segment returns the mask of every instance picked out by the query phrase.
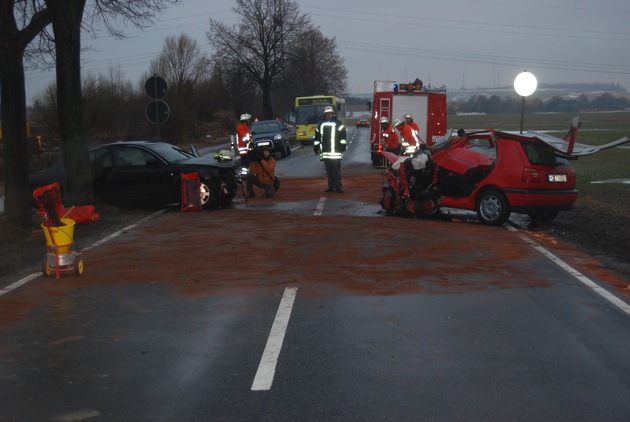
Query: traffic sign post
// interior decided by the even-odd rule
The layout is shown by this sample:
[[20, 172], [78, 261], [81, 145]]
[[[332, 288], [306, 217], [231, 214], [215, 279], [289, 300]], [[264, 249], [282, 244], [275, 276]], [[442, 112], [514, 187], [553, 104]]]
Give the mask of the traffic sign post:
[[145, 81], [145, 92], [149, 98], [154, 100], [147, 105], [145, 112], [147, 119], [156, 125], [157, 137], [158, 141], [160, 137], [159, 130], [159, 125], [165, 122], [168, 118], [170, 114], [170, 110], [166, 102], [160, 100], [165, 97], [168, 91], [168, 84], [162, 77], [155, 75]]

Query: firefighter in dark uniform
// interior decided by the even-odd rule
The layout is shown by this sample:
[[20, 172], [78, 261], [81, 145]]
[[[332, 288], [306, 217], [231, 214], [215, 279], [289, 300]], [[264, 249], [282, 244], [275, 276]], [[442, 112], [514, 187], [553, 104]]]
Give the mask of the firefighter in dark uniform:
[[327, 106], [324, 110], [324, 119], [319, 122], [315, 132], [314, 143], [314, 152], [320, 156], [320, 160], [324, 162], [327, 174], [328, 182], [328, 188], [324, 192], [333, 192], [342, 193], [341, 160], [345, 151], [347, 146], [346, 129], [341, 121], [336, 119], [333, 107]]

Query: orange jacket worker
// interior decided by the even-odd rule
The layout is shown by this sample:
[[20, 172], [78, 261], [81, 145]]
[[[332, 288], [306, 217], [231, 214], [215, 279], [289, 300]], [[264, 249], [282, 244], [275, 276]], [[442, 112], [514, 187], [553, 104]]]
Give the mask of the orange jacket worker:
[[250, 160], [248, 173], [246, 179], [248, 198], [254, 198], [255, 196], [254, 186], [264, 189], [263, 197], [274, 197], [275, 193], [274, 185], [276, 161], [271, 154], [269, 148], [264, 148], [260, 150], [256, 149], [250, 151]]

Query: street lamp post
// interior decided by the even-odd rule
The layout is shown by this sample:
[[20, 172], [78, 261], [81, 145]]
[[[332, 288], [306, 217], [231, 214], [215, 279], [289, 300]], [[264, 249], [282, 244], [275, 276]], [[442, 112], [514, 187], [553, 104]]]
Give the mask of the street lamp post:
[[517, 94], [522, 97], [521, 119], [520, 126], [520, 133], [523, 134], [524, 109], [525, 105], [525, 98], [529, 96], [535, 92], [537, 85], [537, 81], [535, 76], [531, 73], [525, 70], [518, 75], [517, 76], [514, 81], [514, 88]]

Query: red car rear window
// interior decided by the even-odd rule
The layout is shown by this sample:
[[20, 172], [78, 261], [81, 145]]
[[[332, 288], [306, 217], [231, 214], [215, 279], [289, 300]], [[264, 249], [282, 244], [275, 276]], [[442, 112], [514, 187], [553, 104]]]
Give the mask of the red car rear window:
[[566, 165], [570, 164], [568, 160], [562, 157], [555, 155], [553, 151], [543, 145], [539, 145], [531, 143], [523, 143], [522, 145], [529, 161], [533, 165], [547, 165], [551, 166]]

